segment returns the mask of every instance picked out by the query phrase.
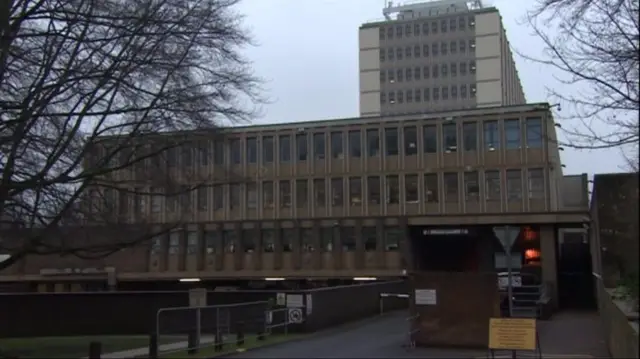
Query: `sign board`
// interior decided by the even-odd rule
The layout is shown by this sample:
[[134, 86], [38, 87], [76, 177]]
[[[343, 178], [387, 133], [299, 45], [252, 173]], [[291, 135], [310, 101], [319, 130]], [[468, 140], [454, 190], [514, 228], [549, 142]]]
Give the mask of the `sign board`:
[[[508, 276], [499, 276], [498, 279], [498, 284], [500, 289], [507, 288], [509, 279], [508, 280]], [[520, 275], [512, 275], [511, 279], [512, 281], [512, 287], [521, 287], [522, 285], [522, 279]]]
[[276, 305], [279, 306], [285, 306], [286, 304], [286, 294], [284, 293], [277, 293], [276, 298]]
[[286, 297], [286, 306], [289, 308], [302, 308], [304, 307], [303, 296], [302, 294], [287, 294]]
[[[495, 264], [495, 268], [500, 269], [509, 268], [507, 257], [504, 253], [494, 253]], [[518, 269], [522, 267], [522, 257], [520, 252], [513, 252], [509, 258], [510, 263], [512, 269]]]
[[435, 289], [415, 289], [415, 305], [437, 305], [437, 294]]
[[469, 233], [468, 229], [428, 229], [423, 231], [424, 236], [425, 235], [465, 235], [469, 234]]
[[500, 227], [494, 227], [493, 229], [494, 233], [502, 245], [506, 252], [510, 251], [518, 236], [520, 231], [520, 227], [506, 226]]
[[288, 318], [289, 323], [302, 323], [303, 321], [303, 316], [302, 309], [298, 308], [288, 309]]
[[305, 305], [306, 310], [306, 314], [308, 315], [312, 314], [313, 306], [312, 296], [311, 294], [307, 294], [306, 297], [306, 307]]
[[512, 318], [491, 318], [489, 332], [489, 349], [506, 350], [536, 350], [536, 319]]
[[192, 307], [203, 307], [207, 305], [207, 290], [204, 288], [195, 288], [189, 290], [189, 306]]

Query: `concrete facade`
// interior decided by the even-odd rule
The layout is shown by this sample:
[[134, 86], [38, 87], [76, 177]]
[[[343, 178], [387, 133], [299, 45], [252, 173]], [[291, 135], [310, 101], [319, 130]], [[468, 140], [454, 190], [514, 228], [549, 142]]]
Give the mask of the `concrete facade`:
[[375, 116], [391, 114], [406, 114], [480, 107], [504, 106], [517, 105], [526, 103], [523, 91], [499, 12], [494, 8], [485, 8], [474, 10], [459, 8], [451, 12], [449, 7], [442, 11], [430, 11], [403, 13], [399, 19], [363, 24], [359, 31], [360, 109], [361, 116]]

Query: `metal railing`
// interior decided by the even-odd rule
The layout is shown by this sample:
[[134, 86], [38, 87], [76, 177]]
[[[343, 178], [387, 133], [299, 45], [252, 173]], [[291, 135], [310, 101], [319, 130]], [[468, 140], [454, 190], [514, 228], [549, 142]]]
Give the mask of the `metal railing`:
[[[159, 309], [156, 315], [156, 326], [154, 348], [150, 347], [150, 353], [166, 355], [167, 354], [186, 351], [195, 352], [203, 348], [214, 346], [220, 351], [226, 345], [241, 345], [246, 339], [253, 340], [264, 340], [269, 336], [277, 333], [286, 335], [290, 333], [289, 325], [294, 324], [290, 317], [290, 308], [271, 308], [269, 301], [259, 301], [244, 303], [196, 307], [176, 307]], [[305, 312], [304, 308], [297, 308], [302, 317]], [[295, 323], [303, 321], [303, 317]]]
[[408, 294], [400, 293], [380, 293], [379, 298], [379, 310], [381, 315], [384, 314], [384, 308], [385, 310], [384, 302], [385, 298], [399, 298], [408, 299], [409, 295]]
[[419, 313], [416, 313], [416, 314], [407, 318], [409, 328], [408, 333], [408, 340], [407, 349], [410, 350], [415, 348], [416, 346], [415, 336], [419, 333], [420, 329], [419, 317], [420, 317]]

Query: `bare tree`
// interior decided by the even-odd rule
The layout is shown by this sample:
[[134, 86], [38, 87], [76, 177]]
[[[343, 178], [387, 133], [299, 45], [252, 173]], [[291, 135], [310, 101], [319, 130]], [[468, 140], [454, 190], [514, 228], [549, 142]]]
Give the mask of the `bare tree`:
[[[171, 224], [153, 230], [154, 216], [137, 218], [135, 235], [105, 241], [69, 240], [60, 235], [62, 226], [119, 225], [131, 222], [131, 213], [123, 213], [136, 208], [130, 197], [146, 196], [149, 204], [158, 196], [169, 202], [176, 198], [188, 199], [194, 189], [217, 180], [196, 171], [174, 170], [175, 158], [198, 148], [199, 141], [217, 136], [226, 125], [250, 120], [264, 99], [260, 96], [260, 81], [252, 74], [250, 65], [241, 55], [241, 49], [252, 43], [241, 23], [242, 17], [232, 10], [238, 0], [6, 0], [0, 2], [0, 164], [2, 171], [0, 186], [0, 217], [5, 228], [13, 225], [29, 229], [18, 240], [4, 241], [0, 250], [12, 256], [0, 264], [2, 270], [28, 255], [64, 254], [89, 257], [104, 256], [175, 227], [189, 215], [187, 210], [173, 209], [177, 214], [170, 219]], [[202, 147], [202, 159], [208, 148]]]
[[527, 20], [534, 32], [545, 44], [545, 53], [539, 57], [519, 52], [523, 57], [556, 69], [561, 88], [547, 88], [551, 96], [566, 108], [558, 117], [576, 122], [565, 121], [562, 125], [567, 141], [563, 145], [579, 149], [619, 148], [633, 167], [637, 168], [639, 133], [638, 113], [640, 109], [639, 96], [639, 79], [640, 51], [639, 40], [640, 34], [639, 5], [637, 0], [538, 0], [537, 7], [527, 15]]

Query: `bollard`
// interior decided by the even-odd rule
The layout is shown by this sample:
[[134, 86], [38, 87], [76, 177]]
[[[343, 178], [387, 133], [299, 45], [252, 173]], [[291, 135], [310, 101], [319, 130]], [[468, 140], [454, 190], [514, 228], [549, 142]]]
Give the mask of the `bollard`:
[[236, 331], [237, 338], [236, 343], [239, 348], [245, 344], [245, 333], [244, 322], [241, 321], [237, 323], [237, 327]]
[[187, 352], [189, 355], [193, 355], [197, 353], [199, 348], [198, 337], [198, 333], [197, 329], [191, 329], [188, 334], [188, 338], [187, 342], [188, 342]]
[[101, 342], [93, 341], [89, 343], [89, 353], [88, 358], [91, 359], [99, 359], [101, 358], [102, 346]]
[[158, 338], [157, 333], [153, 332], [149, 337], [149, 359], [157, 359], [158, 357]]

